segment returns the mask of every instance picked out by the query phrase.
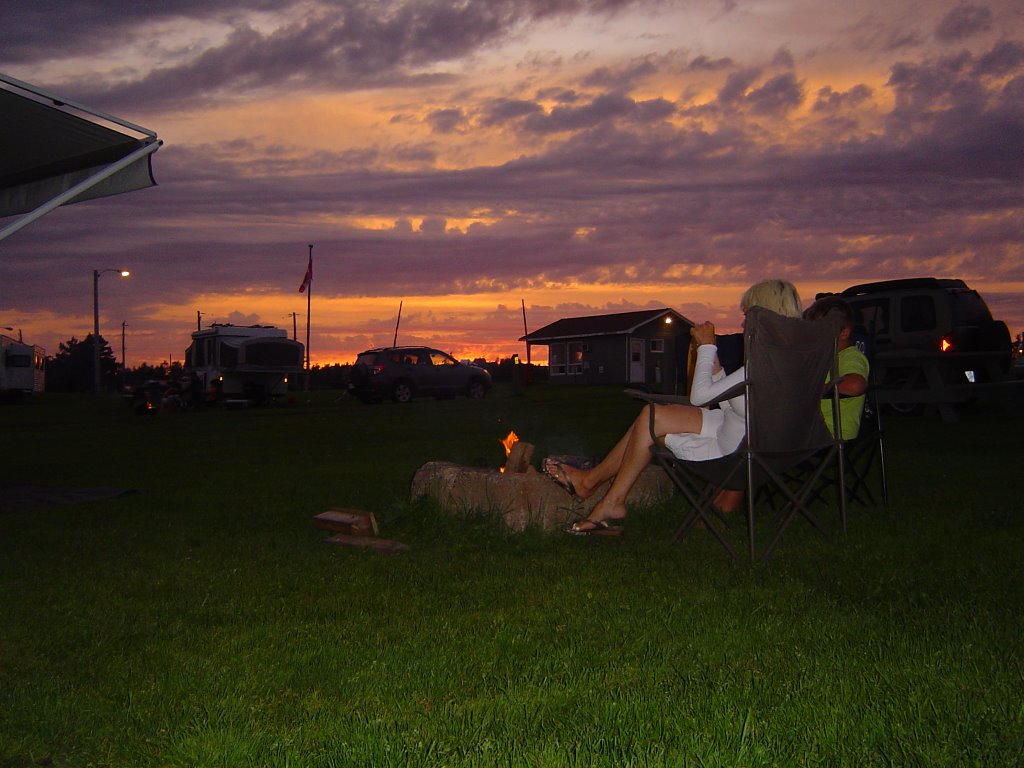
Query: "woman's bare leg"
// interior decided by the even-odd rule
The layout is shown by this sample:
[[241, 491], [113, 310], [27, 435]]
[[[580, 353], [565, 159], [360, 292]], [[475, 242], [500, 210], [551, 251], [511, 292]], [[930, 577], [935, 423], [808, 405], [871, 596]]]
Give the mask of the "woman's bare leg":
[[[626, 515], [625, 501], [629, 491], [651, 459], [650, 449], [653, 443], [651, 434], [649, 406], [645, 406], [624, 435], [601, 464], [589, 471], [568, 469], [565, 475], [571, 479], [581, 495], [585, 493], [589, 495], [601, 483], [610, 478], [614, 478], [609, 489], [588, 515], [588, 520], [594, 523], [612, 519], [623, 519]], [[655, 408], [654, 436], [660, 438], [668, 434], [699, 433], [703, 422], [702, 409], [684, 405], [663, 405]]]
[[739, 490], [721, 489], [716, 494], [713, 501], [714, 508], [718, 511], [724, 513], [731, 513], [737, 511], [740, 507], [744, 497], [744, 492]]
[[600, 463], [589, 469], [583, 469], [552, 459], [545, 459], [544, 466], [545, 472], [556, 477], [561, 481], [568, 480], [578, 497], [585, 499], [592, 495], [596, 488], [617, 474], [632, 432], [632, 426], [624, 434], [608, 454], [602, 459]]

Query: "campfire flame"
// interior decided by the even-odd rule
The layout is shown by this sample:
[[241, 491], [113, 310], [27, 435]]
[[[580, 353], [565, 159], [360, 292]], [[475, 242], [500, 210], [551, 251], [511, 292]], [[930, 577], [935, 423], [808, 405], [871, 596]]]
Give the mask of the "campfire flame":
[[[504, 448], [505, 450], [506, 460], [510, 455], [514, 444], [520, 439], [514, 431], [510, 431], [508, 435], [503, 439], [498, 441]], [[501, 467], [500, 472], [505, 473], [505, 467]]]

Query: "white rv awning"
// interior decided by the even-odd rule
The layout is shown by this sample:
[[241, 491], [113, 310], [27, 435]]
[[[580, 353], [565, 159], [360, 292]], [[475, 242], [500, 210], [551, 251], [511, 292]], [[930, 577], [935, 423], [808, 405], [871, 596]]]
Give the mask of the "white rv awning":
[[0, 74], [0, 218], [17, 216], [21, 218], [0, 228], [0, 240], [62, 205], [154, 186], [151, 164], [152, 155], [162, 143], [152, 131], [48, 93], [28, 84]]

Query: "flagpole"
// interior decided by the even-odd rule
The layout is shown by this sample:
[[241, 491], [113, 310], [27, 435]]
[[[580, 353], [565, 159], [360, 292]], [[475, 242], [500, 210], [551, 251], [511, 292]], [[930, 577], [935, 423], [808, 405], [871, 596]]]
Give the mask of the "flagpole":
[[311, 311], [312, 277], [312, 256], [313, 244], [309, 244], [309, 264], [308, 269], [310, 274], [307, 286], [307, 313], [306, 336], [306, 363], [305, 390], [308, 396], [310, 385], [310, 333]]
[[403, 301], [400, 301], [394, 336], [393, 346], [397, 346], [397, 341], [400, 321], [401, 317]]

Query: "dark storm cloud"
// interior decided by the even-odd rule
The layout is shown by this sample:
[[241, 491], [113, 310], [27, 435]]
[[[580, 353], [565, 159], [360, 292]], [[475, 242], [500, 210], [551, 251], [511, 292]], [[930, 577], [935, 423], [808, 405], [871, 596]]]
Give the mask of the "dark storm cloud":
[[29, 64], [53, 58], [55, 54], [71, 56], [122, 45], [147, 33], [155, 24], [180, 18], [227, 21], [239, 13], [278, 10], [283, 4], [274, 0], [220, 0], [213, 4], [205, 0], [177, 0], [173, 3], [105, 2], [101, 0], [41, 0], [30, 2], [4, 0], [0, 5], [3, 21], [0, 25], [0, 57], [5, 62], [15, 64]]
[[954, 8], [940, 21], [935, 30], [935, 38], [944, 42], [952, 42], [961, 41], [991, 28], [993, 21], [992, 13], [987, 7], [971, 5], [964, 3]]
[[1024, 68], [1024, 44], [1016, 41], [1002, 41], [995, 45], [991, 51], [979, 57], [974, 64], [973, 71], [974, 75], [996, 77], [1007, 75]]
[[451, 108], [435, 110], [428, 114], [426, 119], [432, 130], [437, 133], [445, 134], [457, 132], [465, 123], [465, 116], [460, 109]]
[[655, 99], [643, 101], [637, 101], [620, 93], [607, 93], [596, 97], [588, 103], [578, 106], [564, 106], [554, 107], [548, 114], [530, 113], [523, 122], [524, 128], [530, 132], [546, 134], [584, 130], [617, 119], [627, 119], [645, 122], [663, 119], [674, 111], [674, 106], [665, 99]]
[[799, 83], [792, 73], [786, 73], [771, 78], [763, 85], [753, 90], [746, 96], [746, 101], [754, 113], [761, 114], [780, 114], [800, 106], [804, 98], [803, 86]]
[[819, 89], [813, 108], [816, 112], [833, 111], [854, 108], [868, 101], [872, 95], [872, 89], [868, 86], [861, 83], [843, 92], [837, 92], [827, 86]]
[[601, 67], [593, 71], [583, 79], [582, 84], [587, 87], [597, 87], [609, 90], [624, 90], [629, 88], [639, 81], [656, 74], [659, 70], [652, 57], [645, 57], [624, 67], [617, 68], [607, 67]]
[[762, 72], [757, 68], [746, 68], [732, 73], [728, 76], [725, 85], [718, 91], [718, 101], [723, 104], [727, 104], [740, 101], [746, 94], [748, 90], [758, 78]]
[[688, 71], [717, 71], [730, 68], [734, 65], [733, 59], [727, 57], [715, 59], [712, 59], [704, 55], [699, 55], [690, 61], [687, 67]]
[[[183, 19], [216, 21], [232, 25], [233, 31], [221, 45], [204, 49], [182, 63], [158, 67], [104, 84], [93, 72], [60, 85], [83, 101], [109, 110], [141, 103], [153, 108], [234, 98], [238, 95], [286, 85], [291, 90], [328, 86], [341, 90], [381, 87], [442, 79], [444, 74], [417, 75], [416, 67], [457, 59], [486, 45], [496, 44], [522, 25], [560, 15], [583, 12], [613, 14], [638, 0], [391, 0], [348, 0], [344, 2], [294, 3], [290, 6], [254, 0], [250, 2], [157, 4], [41, 3], [5, 16], [0, 39], [0, 64], [29, 64], [38, 59], [53, 60], [55, 51], [79, 54], [142, 39], [148, 33], [146, 23], [167, 22]], [[289, 21], [268, 34], [242, 19], [243, 10], [273, 11]], [[73, 24], [64, 22], [65, 12], [73, 9]]]
[[543, 113], [543, 108], [535, 102], [521, 99], [500, 98], [487, 101], [482, 108], [480, 122], [484, 126], [492, 126], [499, 125], [511, 120], [515, 120], [530, 115]]

